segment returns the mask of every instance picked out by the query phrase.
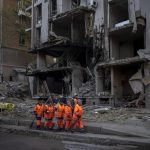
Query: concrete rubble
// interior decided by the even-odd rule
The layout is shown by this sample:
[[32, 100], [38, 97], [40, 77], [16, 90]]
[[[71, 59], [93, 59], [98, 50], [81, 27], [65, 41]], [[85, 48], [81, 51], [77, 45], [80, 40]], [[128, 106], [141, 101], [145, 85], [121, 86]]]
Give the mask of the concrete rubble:
[[50, 31], [49, 37], [49, 41], [53, 47], [53, 45], [63, 44], [67, 44], [70, 40], [69, 38], [61, 36], [57, 36], [54, 32]]
[[29, 90], [29, 86], [27, 82], [15, 82], [9, 81], [11, 82], [5, 81], [4, 82], [0, 84], [0, 92], [1, 96], [5, 97], [3, 98], [11, 97], [15, 97], [23, 99], [23, 98], [28, 96], [30, 91]]
[[21, 99], [15, 98], [6, 98], [8, 99], [4, 99], [6, 100], [2, 102], [8, 102], [13, 104], [14, 105], [14, 109], [11, 111], [7, 111], [7, 110], [0, 112], [0, 116], [3, 118], [7, 117], [8, 118], [13, 119], [11, 118], [15, 119], [19, 119], [21, 120], [28, 119], [32, 119], [34, 117], [33, 112], [33, 108], [36, 102], [37, 104], [37, 101], [35, 100], [31, 100], [26, 98], [23, 102]]
[[91, 110], [84, 109], [84, 114], [83, 118], [86, 120], [93, 122], [100, 122], [98, 123], [107, 122], [112, 122], [122, 124], [134, 124], [138, 126], [139, 125], [146, 124], [148, 127], [148, 125], [150, 122], [150, 111], [145, 109], [141, 109], [127, 108], [114, 108], [103, 106], [104, 107], [94, 108], [96, 109], [92, 108]]
[[94, 98], [95, 94], [95, 80], [90, 80], [92, 81], [89, 81], [85, 83], [81, 84], [83, 85], [79, 88], [79, 95], [78, 93], [79, 97], [92, 97], [93, 96]]

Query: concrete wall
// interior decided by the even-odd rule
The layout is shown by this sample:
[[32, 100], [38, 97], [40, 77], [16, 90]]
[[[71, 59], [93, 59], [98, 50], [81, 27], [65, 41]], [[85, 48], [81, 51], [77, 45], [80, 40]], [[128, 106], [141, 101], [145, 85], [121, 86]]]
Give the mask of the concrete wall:
[[134, 74], [137, 72], [139, 66], [123, 66], [119, 67], [112, 67], [112, 90], [111, 88], [112, 93], [111, 94], [116, 96], [118, 98], [122, 98], [124, 96], [132, 95], [134, 94], [129, 84], [129, 80], [132, 76]]
[[118, 59], [122, 59], [130, 57], [134, 57], [134, 44], [132, 40], [130, 41], [120, 41], [120, 39], [114, 36], [113, 35], [110, 39], [110, 43], [111, 59], [113, 60]]
[[78, 92], [78, 91], [81, 86], [83, 82], [83, 77], [82, 70], [80, 68], [74, 67], [72, 74], [72, 96], [79, 93]]
[[141, 0], [141, 11], [142, 15], [146, 17], [146, 49], [150, 51], [150, 41], [149, 43], [150, 39], [150, 9], [149, 11], [150, 7], [149, 8], [150, 4], [150, 1], [148, 0]]
[[63, 3], [62, 8], [62, 12], [65, 12], [70, 10], [71, 8], [71, 0], [62, 0], [62, 5]]
[[8, 48], [3, 48], [3, 61], [2, 59], [3, 63], [2, 65], [3, 67], [3, 73], [5, 78], [8, 79], [9, 79], [10, 75], [11, 77], [13, 73], [13, 69], [16, 68], [26, 68], [29, 63], [34, 61], [34, 58], [36, 57], [34, 57], [26, 51], [16, 49]]
[[63, 4], [63, 0], [57, 0], [57, 14], [64, 12], [63, 11], [63, 6], [62, 8]]
[[37, 69], [40, 69], [46, 67], [46, 55], [40, 54], [38, 52], [37, 57]]
[[122, 75], [119, 69], [112, 67], [111, 74], [112, 74], [111, 81], [112, 81], [111, 94], [118, 97], [119, 98], [123, 97], [122, 96], [123, 88], [121, 83], [122, 77], [121, 78]]
[[43, 1], [42, 4], [42, 19], [41, 34], [41, 43], [44, 43], [48, 41], [48, 35], [49, 31], [48, 33], [49, 29], [49, 22], [48, 24], [49, 20], [48, 21], [49, 17], [48, 15], [49, 13], [48, 14], [49, 9], [48, 4], [49, 4], [47, 0], [47, 2]]
[[104, 83], [103, 70], [101, 69], [96, 70], [95, 68], [95, 75], [96, 89], [96, 93], [98, 96], [99, 92], [103, 92], [104, 90]]
[[104, 22], [104, 9], [103, 5], [104, 7], [103, 0], [97, 0], [98, 4], [98, 7], [96, 8], [95, 17], [94, 26], [97, 27], [95, 26], [99, 27], [99, 24], [101, 26]]

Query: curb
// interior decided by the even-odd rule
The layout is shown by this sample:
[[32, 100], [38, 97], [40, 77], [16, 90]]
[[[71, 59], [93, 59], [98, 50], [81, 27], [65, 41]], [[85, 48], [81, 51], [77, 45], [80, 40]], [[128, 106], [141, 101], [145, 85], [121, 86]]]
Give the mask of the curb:
[[[138, 135], [134, 134], [131, 134], [123, 132], [113, 130], [101, 127], [98, 127], [86, 125], [86, 121], [85, 123], [85, 128], [87, 132], [88, 130], [88, 133], [99, 134], [114, 135], [121, 136], [130, 137], [128, 136], [133, 137], [145, 137], [143, 136]], [[4, 125], [11, 125], [22, 126], [29, 127], [32, 121], [33, 120], [22, 120], [12, 119], [8, 119], [0, 118], [0, 124], [2, 125], [6, 124]], [[36, 124], [34, 122], [33, 127], [34, 128], [36, 128]]]
[[96, 134], [98, 135], [88, 133], [86, 134], [71, 133], [57, 132], [40, 131], [36, 130], [29, 129], [26, 127], [20, 126], [4, 125], [0, 125], [0, 132], [11, 133], [27, 135], [32, 136], [37, 136], [45, 138], [54, 140], [69, 141], [84, 143], [100, 145], [120, 145], [145, 146], [149, 146], [150, 148], [150, 141], [149, 139], [141, 138], [136, 138], [138, 137], [133, 138], [119, 137], [117, 136], [101, 135]]

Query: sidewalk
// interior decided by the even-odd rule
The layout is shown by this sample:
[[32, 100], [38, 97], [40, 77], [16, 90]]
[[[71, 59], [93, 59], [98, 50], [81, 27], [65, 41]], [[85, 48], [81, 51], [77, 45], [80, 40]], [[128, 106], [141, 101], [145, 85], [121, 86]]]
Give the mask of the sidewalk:
[[100, 131], [103, 135], [103, 133], [107, 134], [111, 134], [125, 136], [136, 136], [150, 138], [150, 127], [139, 126], [129, 125], [124, 124], [112, 123], [102, 123], [88, 122], [84, 122], [84, 123], [87, 128], [88, 129], [92, 131], [93, 129], [93, 132], [98, 133]]
[[[97, 134], [113, 135], [129, 137], [135, 136], [133, 137], [139, 137], [150, 138], [150, 127], [138, 126], [124, 124], [112, 123], [104, 123], [86, 122], [84, 120], [84, 124], [86, 129], [88, 133]], [[33, 120], [19, 120], [3, 118], [0, 118], [0, 125], [11, 125], [22, 126], [29, 127], [32, 121]], [[34, 129], [35, 127], [35, 122], [33, 127]]]

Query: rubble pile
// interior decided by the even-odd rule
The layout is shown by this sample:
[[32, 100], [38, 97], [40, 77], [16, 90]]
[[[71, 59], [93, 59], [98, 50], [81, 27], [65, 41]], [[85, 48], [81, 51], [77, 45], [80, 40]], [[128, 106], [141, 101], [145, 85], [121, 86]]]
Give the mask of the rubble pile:
[[2, 82], [4, 83], [0, 84], [0, 92], [1, 98], [3, 97], [4, 99], [8, 97], [14, 97], [22, 99], [24, 99], [25, 96], [26, 98], [29, 94], [29, 90], [28, 83], [24, 82]]
[[70, 41], [70, 39], [66, 37], [56, 35], [55, 33], [51, 31], [50, 34], [49, 38], [49, 42], [53, 45], [61, 44], [65, 44]]
[[95, 84], [95, 80], [90, 80], [92, 81], [89, 81], [85, 83], [83, 83], [81, 87], [79, 89], [79, 95], [78, 93], [79, 97], [95, 97], [95, 89], [96, 85]]
[[103, 107], [103, 110], [102, 107], [99, 111], [97, 108], [90, 111], [84, 111], [84, 118], [89, 120], [98, 122], [113, 121], [117, 121], [122, 120], [120, 121], [127, 119], [128, 115], [129, 115], [127, 109], [123, 108], [118, 109], [114, 108], [108, 108], [107, 110], [107, 107]]
[[37, 101], [30, 100], [26, 100], [26, 101], [19, 103], [17, 103], [14, 110], [13, 111], [11, 116], [13, 117], [11, 118], [16, 118], [25, 119], [23, 118], [29, 119], [33, 117], [33, 108], [36, 102]]
[[13, 104], [14, 105], [14, 109], [11, 111], [1, 111], [0, 114], [1, 117], [4, 117], [16, 119], [28, 119], [26, 120], [30, 119], [29, 120], [33, 118], [34, 114], [33, 116], [33, 108], [36, 102], [37, 104], [37, 101], [35, 100], [31, 100], [27, 99], [24, 101], [21, 100], [17, 98], [7, 98], [5, 101]]
[[126, 123], [130, 122], [131, 125], [131, 122], [135, 124], [137, 122], [146, 122], [150, 123], [150, 111], [146, 109], [142, 109], [128, 108], [112, 108], [105, 106], [101, 107], [96, 107], [92, 109], [90, 108], [89, 110], [88, 108], [84, 109], [84, 114], [83, 118], [86, 120], [94, 122], [113, 122], [122, 123]]

